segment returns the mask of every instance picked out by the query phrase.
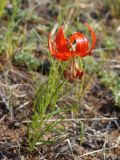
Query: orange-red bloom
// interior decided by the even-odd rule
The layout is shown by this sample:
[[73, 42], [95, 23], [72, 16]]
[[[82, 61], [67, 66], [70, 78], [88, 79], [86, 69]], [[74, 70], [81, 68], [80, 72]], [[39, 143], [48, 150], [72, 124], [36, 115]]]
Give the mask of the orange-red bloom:
[[[48, 45], [50, 52], [54, 58], [55, 58], [62, 61], [66, 61], [70, 59], [75, 56], [84, 57], [90, 54], [92, 54], [91, 53], [95, 46], [96, 40], [96, 36], [94, 31], [87, 22], [85, 24], [90, 31], [91, 32], [92, 40], [91, 48], [89, 50], [88, 44], [88, 40], [85, 36], [84, 34], [77, 32], [71, 35], [71, 37], [69, 39], [65, 38], [63, 30], [64, 29], [63, 25], [58, 31], [56, 37], [54, 41], [52, 41], [52, 38], [50, 34], [48, 41]], [[72, 62], [70, 62], [70, 63], [66, 70], [64, 70], [64, 74], [65, 78], [70, 80], [70, 82], [73, 82], [75, 78], [81, 79], [84, 73], [79, 67], [77, 63], [76, 64], [74, 57]], [[74, 43], [76, 44], [75, 46], [73, 45]]]
[[[54, 57], [59, 60], [64, 61], [68, 60], [73, 57], [76, 56], [84, 57], [90, 54], [91, 54], [91, 53], [95, 46], [96, 40], [96, 36], [94, 31], [88, 23], [85, 23], [85, 24], [90, 31], [91, 32], [92, 40], [91, 48], [89, 50], [88, 44], [88, 40], [85, 36], [84, 34], [77, 32], [73, 34], [72, 35], [69, 39], [65, 38], [63, 30], [64, 27], [63, 26], [61, 27], [60, 28], [57, 33], [55, 40], [52, 42], [51, 34], [49, 37], [48, 42], [48, 46], [51, 53], [53, 57]], [[76, 46], [74, 49], [73, 43], [76, 42]]]

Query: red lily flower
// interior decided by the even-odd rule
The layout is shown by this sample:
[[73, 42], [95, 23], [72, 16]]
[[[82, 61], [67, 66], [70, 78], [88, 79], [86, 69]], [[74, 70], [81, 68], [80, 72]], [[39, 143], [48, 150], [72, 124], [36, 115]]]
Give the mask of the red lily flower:
[[[87, 22], [85, 24], [90, 31], [91, 32], [92, 40], [92, 44], [90, 50], [88, 46], [88, 41], [86, 37], [81, 33], [77, 32], [73, 34], [72, 35], [69, 39], [65, 38], [63, 30], [63, 25], [58, 31], [55, 40], [52, 42], [51, 34], [49, 37], [48, 42], [48, 47], [53, 57], [57, 59], [62, 61], [66, 61], [70, 59], [75, 56], [84, 57], [90, 54], [92, 54], [91, 53], [95, 46], [96, 40], [96, 36], [94, 31]], [[81, 79], [83, 75], [84, 72], [80, 69], [78, 65], [75, 61], [75, 59], [73, 59], [73, 60], [68, 67], [67, 70], [64, 71], [64, 76], [65, 78], [70, 80], [70, 82], [73, 82], [75, 78]], [[73, 43], [76, 42], [76, 46], [74, 49]]]
[[[53, 57], [54, 57], [59, 60], [64, 61], [68, 60], [74, 56], [77, 56], [84, 57], [90, 54], [91, 54], [91, 53], [95, 46], [96, 40], [96, 36], [94, 31], [88, 23], [85, 23], [85, 24], [90, 31], [91, 32], [92, 40], [92, 44], [90, 49], [88, 49], [88, 41], [86, 37], [81, 33], [77, 32], [73, 34], [72, 35], [69, 39], [65, 38], [63, 30], [63, 26], [61, 27], [60, 28], [57, 33], [55, 40], [52, 42], [51, 34], [49, 37], [48, 42], [48, 47]], [[74, 50], [73, 43], [74, 42], [76, 42], [76, 47]]]

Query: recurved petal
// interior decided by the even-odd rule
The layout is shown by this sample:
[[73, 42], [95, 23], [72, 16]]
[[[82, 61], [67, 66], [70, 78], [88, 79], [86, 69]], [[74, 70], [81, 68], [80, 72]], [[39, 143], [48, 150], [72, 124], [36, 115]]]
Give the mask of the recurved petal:
[[87, 23], [85, 23], [85, 24], [90, 31], [91, 33], [92, 39], [92, 43], [91, 47], [87, 52], [86, 54], [90, 54], [94, 48], [96, 43], [96, 35], [94, 31], [91, 26]]
[[74, 43], [72, 42], [76, 41], [76, 46], [75, 53], [81, 57], [82, 57], [86, 56], [86, 52], [88, 48], [88, 41], [86, 37], [82, 34], [78, 32], [74, 33], [70, 38], [70, 43]]

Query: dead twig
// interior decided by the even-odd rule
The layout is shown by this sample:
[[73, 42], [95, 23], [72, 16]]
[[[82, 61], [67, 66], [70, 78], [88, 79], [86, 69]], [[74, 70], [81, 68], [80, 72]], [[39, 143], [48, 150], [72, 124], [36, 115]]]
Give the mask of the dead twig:
[[[104, 120], [117, 120], [118, 118], [117, 117], [113, 117], [107, 118], [108, 117], [104, 117], [102, 118], [88, 118], [90, 119], [86, 118], [72, 119], [63, 119], [62, 121], [70, 122], [75, 121], [79, 122], [82, 121], [90, 121], [99, 120], [97, 121]], [[59, 121], [62, 119], [51, 119], [49, 120], [47, 121], [49, 122]], [[31, 120], [26, 120], [28, 121], [22, 121], [22, 123], [31, 123]]]

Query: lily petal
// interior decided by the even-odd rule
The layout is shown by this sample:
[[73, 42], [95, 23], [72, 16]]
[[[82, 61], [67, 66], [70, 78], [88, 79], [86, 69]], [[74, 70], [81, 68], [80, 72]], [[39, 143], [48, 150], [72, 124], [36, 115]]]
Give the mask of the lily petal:
[[60, 26], [60, 30], [59, 28], [57, 35], [56, 36], [55, 43], [56, 41], [56, 47], [59, 53], [60, 52], [69, 52], [69, 49], [67, 45], [67, 41], [64, 35], [63, 30], [63, 25], [61, 28]]
[[[50, 36], [49, 34], [48, 43], [48, 47], [51, 53], [51, 55], [57, 59], [64, 61], [66, 61], [71, 58], [71, 52], [70, 52], [68, 47], [67, 46], [66, 42], [68, 41], [66, 40], [65, 40], [62, 27], [61, 27], [58, 32], [56, 38], [54, 42], [52, 42], [51, 34]], [[57, 48], [57, 52], [56, 50], [55, 48]]]
[[90, 50], [89, 48], [89, 52], [88, 50], [86, 54], [90, 54], [93, 49], [94, 49], [96, 42], [96, 35], [94, 31], [88, 23], [85, 23], [85, 24], [90, 31], [91, 32], [92, 40], [92, 44]]
[[88, 41], [86, 37], [82, 34], [78, 32], [74, 33], [70, 38], [70, 43], [74, 43], [72, 42], [76, 41], [76, 48], [74, 52], [76, 52], [74, 53], [78, 55], [78, 56], [82, 57], [86, 56], [86, 52], [88, 48]]
[[69, 52], [57, 52], [54, 48], [54, 43], [51, 42], [51, 34], [48, 39], [48, 47], [50, 51], [51, 55], [57, 59], [64, 61], [68, 60], [71, 56], [71, 53]]

